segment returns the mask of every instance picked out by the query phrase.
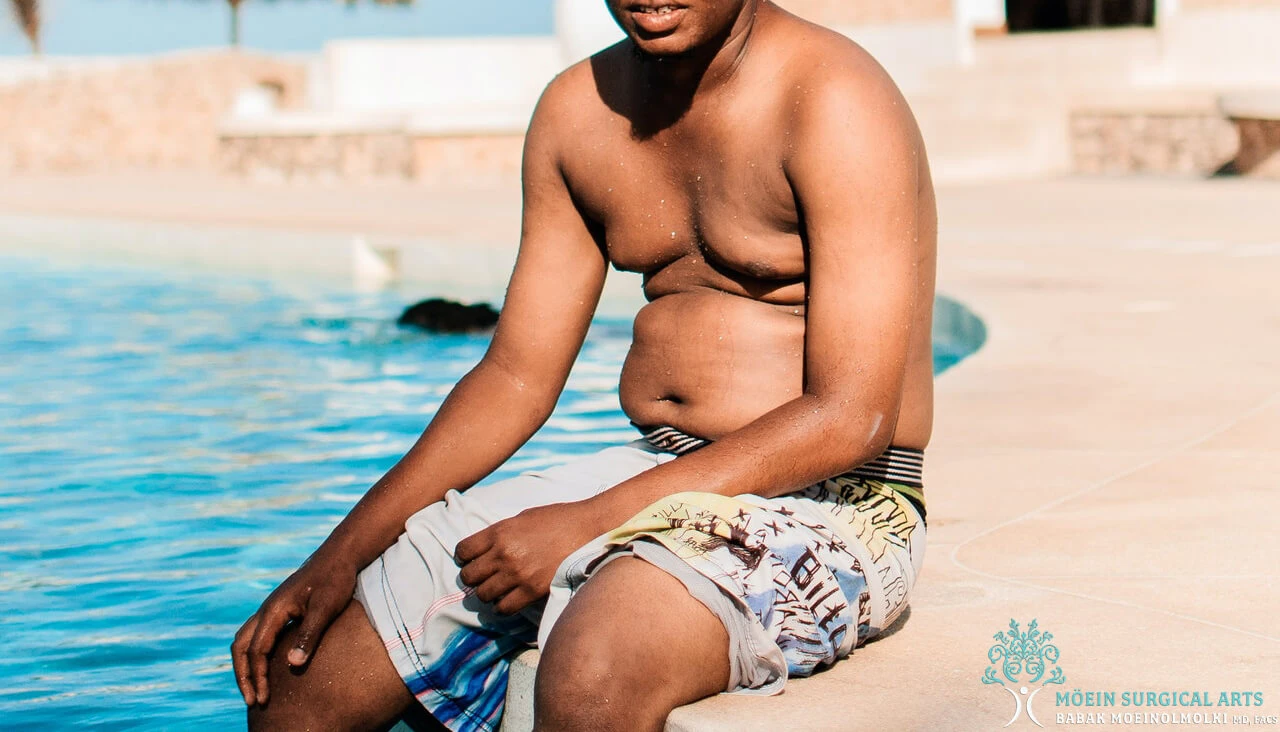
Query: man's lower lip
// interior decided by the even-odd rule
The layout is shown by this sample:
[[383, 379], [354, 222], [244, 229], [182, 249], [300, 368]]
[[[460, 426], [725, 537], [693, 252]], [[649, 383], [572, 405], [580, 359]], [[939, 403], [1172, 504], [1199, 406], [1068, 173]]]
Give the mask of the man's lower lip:
[[686, 12], [687, 8], [678, 8], [666, 13], [647, 13], [634, 11], [630, 12], [634, 22], [638, 28], [648, 33], [662, 33], [674, 29], [680, 22]]

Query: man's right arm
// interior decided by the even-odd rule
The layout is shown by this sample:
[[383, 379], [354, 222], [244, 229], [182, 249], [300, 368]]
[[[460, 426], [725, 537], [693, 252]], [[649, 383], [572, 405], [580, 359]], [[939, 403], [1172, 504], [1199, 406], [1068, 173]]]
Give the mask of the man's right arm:
[[551, 83], [538, 104], [526, 140], [522, 175], [524, 202], [519, 254], [495, 334], [484, 358], [456, 385], [418, 441], [398, 463], [374, 485], [301, 568], [277, 589], [239, 631], [231, 649], [239, 686], [248, 704], [265, 703], [267, 696], [267, 658], [284, 626], [291, 620], [299, 622], [298, 642], [288, 655], [290, 665], [304, 665], [330, 623], [349, 603], [356, 573], [393, 544], [411, 515], [444, 497], [449, 490], [466, 490], [499, 467], [536, 432], [551, 414], [583, 342], [605, 281], [607, 262], [601, 244], [574, 202], [562, 173], [560, 142], [573, 130], [571, 71]]
[[600, 245], [575, 204], [562, 175], [559, 156], [561, 138], [571, 128], [565, 78], [552, 82], [536, 110], [526, 141], [522, 176], [524, 200], [521, 241], [518, 258], [493, 340], [483, 360], [456, 385], [414, 447], [370, 490], [325, 544], [362, 567], [375, 559], [403, 532], [405, 520], [416, 511], [441, 499], [449, 489], [466, 490], [498, 468], [542, 426], [551, 414], [582, 344], [606, 279], [607, 263]]

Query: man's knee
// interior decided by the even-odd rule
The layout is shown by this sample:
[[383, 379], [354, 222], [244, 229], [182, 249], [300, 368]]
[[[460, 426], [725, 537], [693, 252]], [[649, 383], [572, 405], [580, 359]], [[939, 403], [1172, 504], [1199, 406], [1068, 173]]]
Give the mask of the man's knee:
[[319, 674], [309, 676], [306, 669], [294, 669], [285, 662], [285, 650], [292, 647], [292, 629], [281, 636], [277, 645], [277, 652], [270, 657], [268, 671], [269, 697], [266, 704], [249, 707], [247, 717], [248, 726], [251, 731], [264, 731], [334, 729], [333, 720], [325, 718], [325, 710], [332, 706], [332, 699], [326, 702], [318, 692], [317, 685], [313, 681]]
[[636, 699], [638, 690], [628, 679], [628, 663], [635, 660], [624, 657], [607, 639], [596, 639], [591, 636], [557, 637], [553, 631], [539, 661], [535, 689], [535, 709], [539, 729], [590, 730], [626, 729], [627, 718], [643, 717], [643, 695]]
[[612, 561], [591, 578], [566, 609], [552, 631], [540, 660], [535, 691], [535, 713], [540, 729], [660, 730], [672, 708], [724, 690], [728, 679], [728, 639], [721, 622], [674, 577], [640, 559], [626, 558]]
[[297, 670], [286, 663], [287, 649], [294, 647], [296, 628], [291, 626], [277, 639], [276, 650], [269, 659], [268, 676], [269, 696], [266, 704], [248, 709], [248, 725], [251, 730], [349, 730], [379, 728], [393, 721], [415, 702], [386, 654], [381, 640], [368, 622], [363, 609], [358, 603], [352, 603], [332, 624], [316, 648], [307, 666]]

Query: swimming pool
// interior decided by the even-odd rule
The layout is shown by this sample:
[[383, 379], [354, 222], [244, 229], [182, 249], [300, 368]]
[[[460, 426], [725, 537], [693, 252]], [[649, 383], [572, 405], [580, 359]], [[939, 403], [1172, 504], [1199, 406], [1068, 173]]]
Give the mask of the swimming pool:
[[[0, 721], [12, 728], [162, 729], [243, 727], [243, 707], [231, 677], [227, 648], [232, 634], [272, 588], [304, 559], [372, 482], [408, 448], [458, 378], [481, 357], [488, 340], [477, 336], [430, 336], [399, 330], [392, 322], [407, 298], [397, 293], [359, 294], [316, 283], [281, 283], [171, 269], [84, 267], [0, 255], [0, 524]], [[568, 455], [593, 451], [636, 435], [616, 405], [616, 377], [629, 343], [629, 322], [597, 321], [554, 417], [496, 477], [554, 463]], [[940, 370], [958, 361], [981, 344], [981, 324], [953, 302], [941, 302], [934, 366]]]

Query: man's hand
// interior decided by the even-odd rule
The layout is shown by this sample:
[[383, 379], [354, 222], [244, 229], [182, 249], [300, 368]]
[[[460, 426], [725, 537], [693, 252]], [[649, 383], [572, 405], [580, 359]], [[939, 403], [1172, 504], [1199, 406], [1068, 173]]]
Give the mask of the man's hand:
[[301, 667], [307, 663], [326, 630], [351, 601], [356, 583], [356, 571], [340, 562], [329, 562], [313, 557], [280, 585], [263, 603], [259, 610], [244, 623], [230, 648], [237, 683], [247, 706], [266, 704], [268, 699], [268, 659], [283, 628], [292, 620], [300, 624], [294, 647], [288, 650], [287, 661], [290, 666]]
[[462, 567], [460, 577], [465, 584], [475, 588], [478, 599], [494, 604], [498, 612], [510, 615], [547, 596], [556, 570], [566, 557], [598, 535], [590, 509], [582, 502], [549, 505], [528, 509], [513, 517], [496, 523], [460, 542], [455, 549], [455, 559]]

